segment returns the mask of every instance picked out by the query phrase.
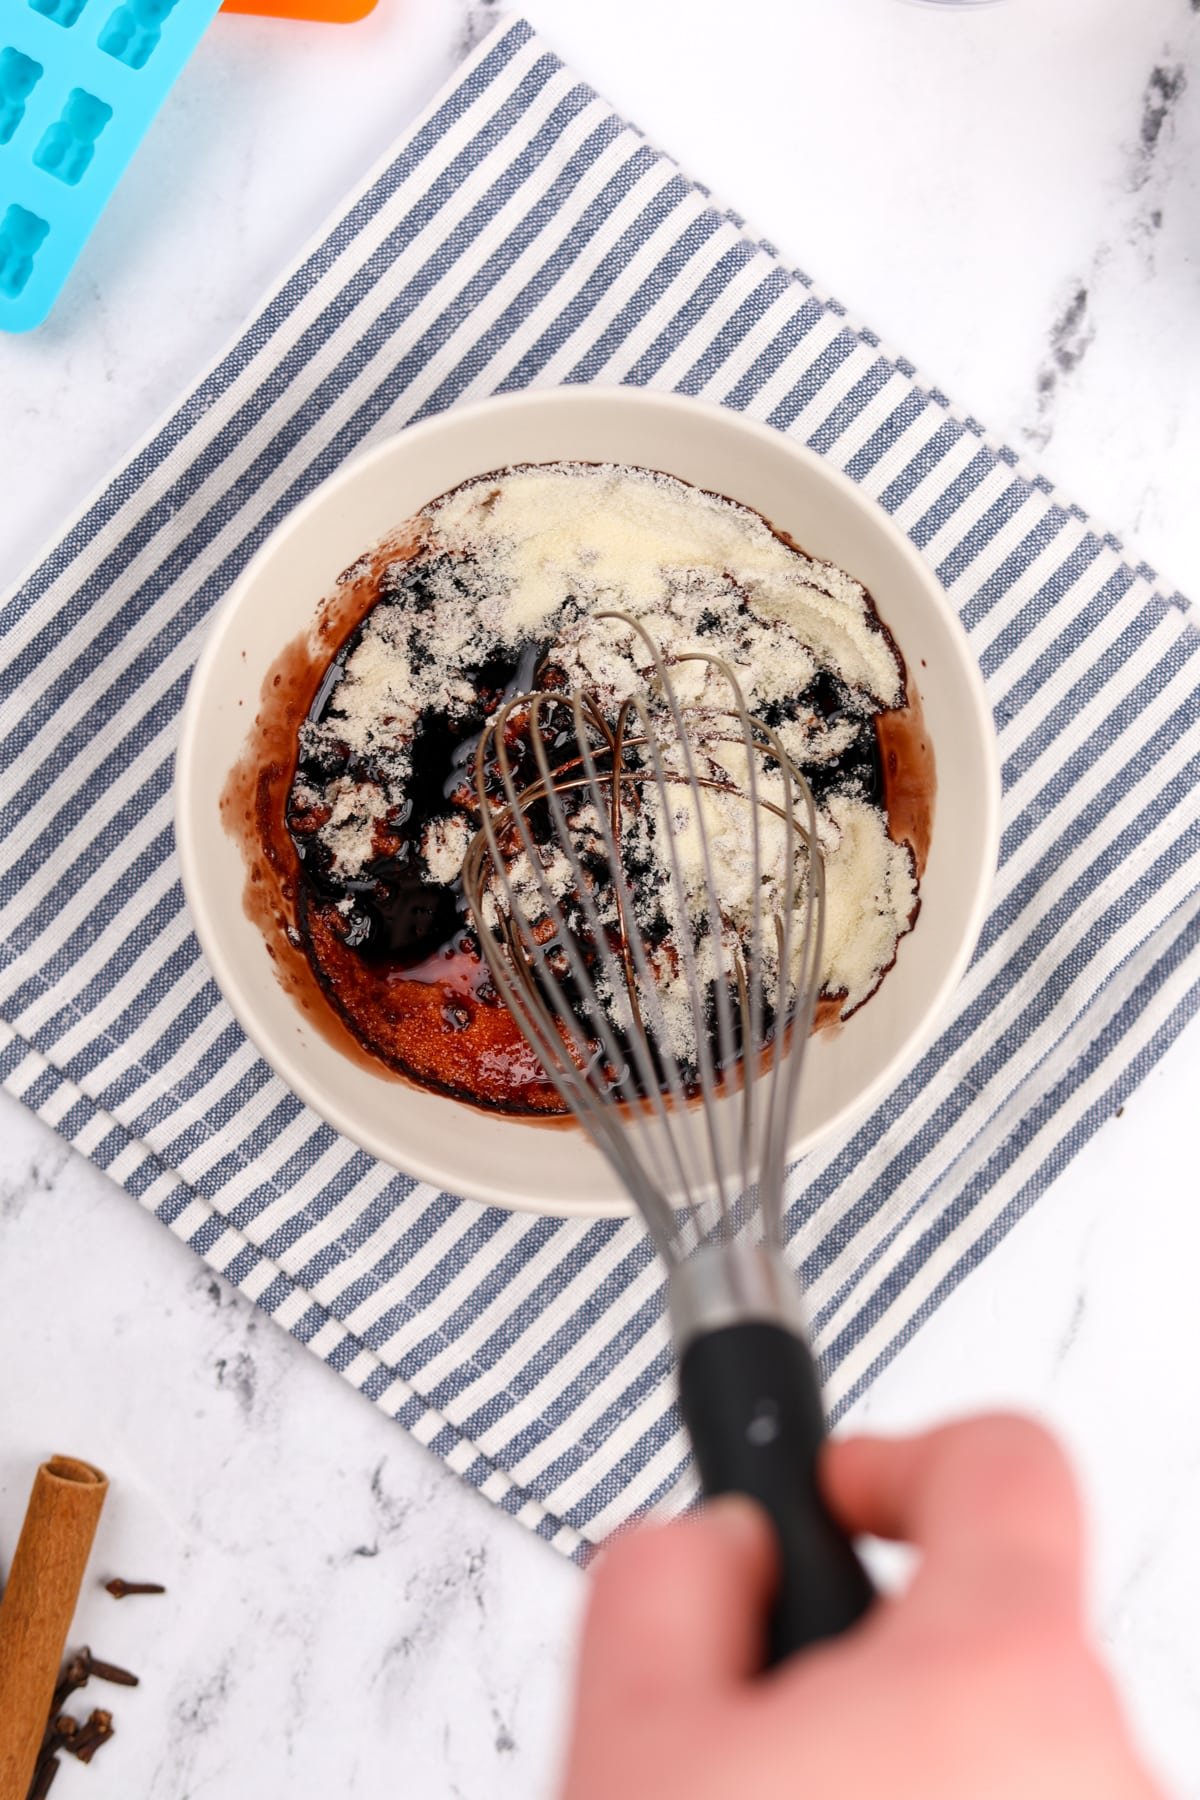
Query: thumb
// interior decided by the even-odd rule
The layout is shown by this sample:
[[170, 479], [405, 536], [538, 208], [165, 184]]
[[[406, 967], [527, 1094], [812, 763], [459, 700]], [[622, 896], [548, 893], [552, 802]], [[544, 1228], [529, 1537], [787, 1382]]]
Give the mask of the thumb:
[[776, 1581], [776, 1549], [769, 1521], [756, 1503], [738, 1495], [715, 1499], [684, 1520], [665, 1525], [643, 1525], [614, 1539], [595, 1563], [582, 1643], [578, 1690], [601, 1710], [672, 1693], [724, 1686], [757, 1672], [762, 1665], [766, 1615]]
[[1023, 1417], [996, 1415], [966, 1420], [910, 1439], [852, 1439], [827, 1448], [822, 1472], [826, 1493], [847, 1528], [914, 1543], [923, 1555], [911, 1594], [958, 1617], [995, 1618], [1036, 1608], [1076, 1620], [1083, 1603], [1082, 1526], [1078, 1493], [1063, 1452], [1044, 1430]]

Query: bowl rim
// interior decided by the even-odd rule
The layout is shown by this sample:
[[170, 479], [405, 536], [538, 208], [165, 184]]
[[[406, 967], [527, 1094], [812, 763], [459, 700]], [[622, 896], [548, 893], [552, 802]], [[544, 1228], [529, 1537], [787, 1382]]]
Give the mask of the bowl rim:
[[[447, 428], [467, 429], [474, 419], [502, 411], [518, 413], [600, 402], [636, 409], [651, 405], [689, 419], [701, 414], [735, 434], [747, 434], [777, 452], [781, 447], [819, 480], [837, 488], [873, 521], [949, 625], [948, 638], [973, 711], [981, 722], [986, 779], [979, 798], [985, 854], [979, 857], [959, 944], [918, 1019], [874, 1077], [813, 1130], [792, 1136], [786, 1157], [790, 1165], [853, 1118], [866, 1115], [918, 1060], [941, 1026], [946, 1006], [972, 959], [986, 916], [999, 856], [1001, 787], [999, 751], [983, 678], [954, 605], [928, 563], [887, 512], [836, 465], [778, 429], [718, 403], [667, 391], [596, 383], [528, 389], [462, 404], [400, 428], [349, 458], [291, 510], [261, 544], [211, 613], [182, 709], [173, 788], [173, 821], [183, 889], [190, 921], [220, 993], [250, 1041], [287, 1087], [340, 1135], [388, 1167], [400, 1169], [392, 1149], [371, 1125], [350, 1117], [307, 1073], [305, 1057], [270, 1032], [225, 958], [220, 930], [207, 906], [193, 824], [194, 769], [200, 753], [199, 732], [210, 675], [237, 620], [243, 598], [266, 566], [315, 511], [373, 466]], [[451, 1166], [416, 1152], [405, 1156], [402, 1172], [437, 1189], [504, 1210], [564, 1218], [626, 1217], [637, 1211], [628, 1196], [548, 1199], [514, 1192], [503, 1180], [458, 1181]], [[471, 1109], [485, 1119], [486, 1109]]]

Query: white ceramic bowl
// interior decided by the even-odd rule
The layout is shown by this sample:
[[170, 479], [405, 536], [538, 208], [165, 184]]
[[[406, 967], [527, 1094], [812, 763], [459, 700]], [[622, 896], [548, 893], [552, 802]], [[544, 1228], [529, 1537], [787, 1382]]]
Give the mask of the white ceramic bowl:
[[468, 478], [508, 464], [562, 460], [607, 461], [652, 467], [751, 506], [816, 556], [829, 559], [867, 585], [919, 685], [938, 768], [933, 831], [919, 918], [877, 994], [838, 1031], [819, 1033], [810, 1045], [791, 1149], [797, 1154], [880, 1098], [928, 1042], [973, 950], [984, 914], [997, 855], [999, 787], [996, 747], [982, 680], [946, 595], [909, 542], [851, 482], [806, 449], [727, 410], [640, 390], [575, 387], [516, 395], [457, 410], [411, 427], [354, 460], [296, 509], [250, 564], [216, 614], [188, 695], [177, 762], [176, 825], [184, 884], [201, 943], [230, 1006], [265, 1058], [302, 1099], [368, 1152], [438, 1186], [484, 1202], [563, 1215], [621, 1214], [630, 1204], [605, 1160], [575, 1128], [550, 1130], [428, 1093], [348, 1059], [311, 1024], [276, 980], [260, 933], [242, 911], [245, 866], [219, 815], [219, 795], [241, 753], [265, 674], [284, 646], [309, 626], [340, 572], [429, 501]]

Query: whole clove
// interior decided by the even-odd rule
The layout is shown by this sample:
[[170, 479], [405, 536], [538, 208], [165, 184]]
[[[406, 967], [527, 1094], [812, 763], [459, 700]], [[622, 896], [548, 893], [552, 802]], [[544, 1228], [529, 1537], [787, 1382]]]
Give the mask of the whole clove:
[[77, 1720], [66, 1714], [56, 1715], [52, 1712], [33, 1772], [27, 1800], [43, 1800], [56, 1776], [59, 1763], [58, 1751], [72, 1748], [79, 1730]]
[[69, 1696], [83, 1687], [92, 1676], [119, 1685], [134, 1687], [138, 1685], [139, 1679], [135, 1674], [120, 1667], [93, 1657], [88, 1647], [84, 1646], [70, 1658], [63, 1671], [54, 1695], [51, 1708], [51, 1718], [58, 1713]]
[[139, 1685], [139, 1676], [118, 1666], [93, 1658], [90, 1661], [90, 1674], [98, 1679], [104, 1680], [117, 1685], [132, 1687]]
[[163, 1585], [150, 1582], [133, 1582], [118, 1578], [113, 1578], [104, 1584], [107, 1591], [118, 1600], [128, 1596], [147, 1594], [162, 1594], [167, 1591]]
[[59, 1769], [59, 1758], [53, 1754], [39, 1760], [29, 1791], [28, 1800], [45, 1800]]
[[71, 1657], [62, 1672], [52, 1700], [50, 1714], [52, 1720], [59, 1714], [67, 1698], [86, 1684], [89, 1675], [90, 1653], [86, 1648]]
[[96, 1708], [75, 1735], [67, 1748], [81, 1762], [90, 1763], [98, 1749], [114, 1735], [111, 1712]]
[[52, 1755], [61, 1749], [71, 1747], [78, 1730], [78, 1721], [69, 1715], [61, 1714], [51, 1719], [39, 1755], [43, 1758]]

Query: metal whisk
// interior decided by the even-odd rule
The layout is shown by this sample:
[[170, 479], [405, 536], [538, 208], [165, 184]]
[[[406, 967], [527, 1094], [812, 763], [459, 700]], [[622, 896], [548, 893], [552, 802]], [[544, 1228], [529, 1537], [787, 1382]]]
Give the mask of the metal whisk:
[[768, 1508], [780, 1537], [781, 1581], [771, 1628], [771, 1660], [850, 1626], [870, 1604], [871, 1588], [853, 1549], [823, 1507], [814, 1473], [825, 1424], [816, 1374], [804, 1338], [796, 1285], [782, 1258], [782, 1208], [788, 1137], [821, 978], [825, 887], [812, 794], [776, 731], [750, 714], [734, 671], [718, 656], [698, 652], [666, 658], [643, 627], [623, 612], [604, 613], [636, 653], [646, 679], [609, 718], [591, 690], [549, 687], [513, 698], [496, 712], [476, 749], [475, 777], [482, 827], [469, 849], [462, 878], [492, 978], [558, 1095], [611, 1163], [640, 1209], [669, 1270], [669, 1315], [680, 1364], [681, 1405], [706, 1493], [746, 1492]]

